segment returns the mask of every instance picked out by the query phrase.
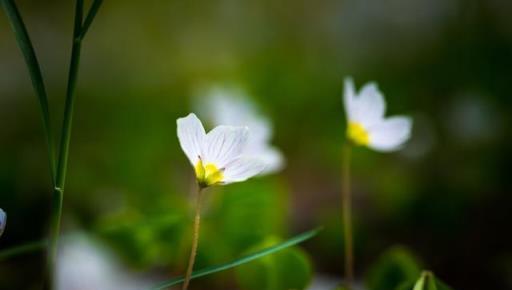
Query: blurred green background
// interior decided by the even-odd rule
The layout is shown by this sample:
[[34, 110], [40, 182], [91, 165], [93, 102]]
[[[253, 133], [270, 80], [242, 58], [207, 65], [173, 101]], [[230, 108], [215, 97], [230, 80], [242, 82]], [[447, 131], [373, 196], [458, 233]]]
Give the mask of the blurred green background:
[[[341, 154], [345, 122], [341, 98], [343, 77], [353, 76], [358, 86], [375, 79], [387, 98], [388, 114], [411, 114], [414, 119], [413, 137], [406, 148], [398, 153], [382, 154], [359, 148], [354, 152], [353, 171], [357, 277], [364, 277], [383, 252], [395, 245], [404, 245], [427, 267], [456, 289], [512, 289], [512, 202], [510, 172], [512, 138], [510, 129], [512, 66], [512, 3], [498, 0], [272, 1], [155, 1], [108, 0], [103, 5], [84, 43], [78, 88], [64, 208], [63, 235], [80, 229], [108, 245], [127, 267], [151, 279], [183, 274], [190, 238], [193, 171], [177, 143], [175, 119], [192, 111], [196, 90], [204, 84], [235, 84], [245, 89], [274, 124], [274, 142], [286, 155], [287, 165], [281, 173], [209, 191], [196, 268], [230, 260], [250, 250], [321, 224], [327, 226], [321, 236], [281, 256], [282, 263], [267, 260], [274, 268], [255, 265], [239, 271], [230, 271], [191, 283], [197, 289], [254, 289], [253, 271], [269, 276], [282, 271], [305, 277], [305, 285], [315, 273], [341, 278], [343, 241], [340, 224]], [[0, 249], [45, 237], [50, 207], [50, 176], [38, 107], [25, 66], [4, 13], [0, 13], [0, 205], [8, 214], [7, 230], [0, 240]], [[60, 123], [72, 33], [73, 1], [17, 1], [30, 33], [47, 83], [55, 132]], [[43, 278], [44, 253], [36, 253], [0, 262], [0, 289], [35, 289]], [[258, 289], [283, 289], [275, 278], [260, 278], [268, 283]], [[284, 263], [290, 263], [291, 271], [277, 269]]]

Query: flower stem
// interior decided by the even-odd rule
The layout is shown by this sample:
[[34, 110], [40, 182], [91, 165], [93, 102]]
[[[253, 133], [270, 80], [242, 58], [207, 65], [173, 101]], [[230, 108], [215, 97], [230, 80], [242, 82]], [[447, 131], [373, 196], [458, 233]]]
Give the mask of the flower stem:
[[182, 285], [182, 290], [187, 290], [189, 285], [197, 251], [199, 237], [200, 223], [200, 218], [201, 208], [203, 196], [203, 188], [199, 187], [197, 194], [196, 201], [195, 213], [193, 233], [192, 246], [188, 263], [188, 266], [183, 286]]
[[342, 190], [342, 218], [345, 243], [345, 268], [346, 288], [349, 290], [352, 288], [353, 278], [353, 269], [354, 265], [353, 256], [353, 245], [352, 222], [351, 194], [350, 175], [351, 144], [344, 144], [343, 151], [342, 179], [343, 183]]

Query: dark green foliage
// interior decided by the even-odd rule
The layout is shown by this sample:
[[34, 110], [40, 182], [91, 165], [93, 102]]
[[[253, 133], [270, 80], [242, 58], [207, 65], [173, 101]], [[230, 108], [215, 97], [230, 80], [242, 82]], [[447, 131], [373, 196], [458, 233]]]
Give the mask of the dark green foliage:
[[394, 289], [398, 287], [406, 281], [408, 281], [416, 279], [420, 273], [421, 269], [420, 264], [410, 251], [403, 247], [393, 247], [384, 253], [377, 261], [377, 262], [370, 267], [365, 281], [368, 289], [375, 290], [385, 290]]
[[[248, 290], [257, 290], [264, 289], [271, 290], [294, 289], [305, 289], [311, 280], [312, 274], [312, 268], [308, 257], [304, 251], [297, 247], [293, 247], [284, 250], [274, 255], [264, 257], [252, 263], [241, 266], [236, 269], [236, 275], [238, 283], [241, 289]], [[275, 238], [268, 238], [260, 245], [254, 248], [275, 244], [279, 240]]]
[[[193, 272], [191, 277], [193, 279], [219, 272], [236, 267], [261, 258], [274, 253], [285, 249], [298, 244], [312, 238], [318, 234], [322, 229], [315, 229], [310, 231], [305, 232], [283, 242], [273, 246], [260, 250], [248, 255], [242, 257], [230, 262], [218, 265], [210, 266]], [[171, 286], [179, 284], [184, 281], [184, 277], [178, 277], [161, 283], [151, 288], [152, 290], [165, 289]]]
[[433, 273], [429, 271], [423, 271], [420, 276], [416, 281], [412, 280], [405, 282], [401, 285], [394, 290], [454, 290], [435, 277]]

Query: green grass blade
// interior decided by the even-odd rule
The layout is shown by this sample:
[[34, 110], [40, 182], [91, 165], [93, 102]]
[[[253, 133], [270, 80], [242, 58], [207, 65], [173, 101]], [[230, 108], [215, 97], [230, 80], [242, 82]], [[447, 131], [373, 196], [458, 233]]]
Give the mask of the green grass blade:
[[39, 241], [35, 241], [24, 244], [17, 246], [16, 246], [0, 251], [0, 261], [2, 261], [18, 255], [29, 253], [36, 251], [41, 250], [45, 248], [47, 244], [47, 240], [41, 240]]
[[35, 52], [24, 23], [15, 3], [13, 0], [0, 0], [0, 3], [6, 13], [8, 19], [13, 30], [19, 47], [23, 55], [28, 68], [34, 90], [39, 100], [48, 150], [52, 181], [55, 183], [56, 176], [55, 159], [53, 136], [51, 128], [49, 108], [47, 94], [39, 64]]
[[[230, 269], [249, 262], [284, 249], [298, 244], [312, 238], [318, 234], [322, 229], [318, 227], [317, 229], [311, 230], [298, 235], [286, 241], [271, 247], [262, 250], [227, 263], [222, 264], [209, 267], [194, 271], [192, 274], [191, 279], [193, 279]], [[171, 279], [154, 286], [151, 290], [157, 290], [164, 289], [171, 286], [176, 285], [184, 281], [184, 276]]]
[[60, 189], [60, 191], [64, 191], [65, 180], [69, 153], [69, 146], [71, 134], [75, 96], [75, 92], [78, 76], [78, 70], [80, 61], [81, 43], [80, 34], [82, 25], [83, 13], [83, 0], [77, 0], [76, 3], [74, 29], [72, 43], [71, 57], [68, 75], [68, 83], [66, 93], [66, 97], [63, 122], [61, 130], [59, 153], [57, 165], [56, 183], [56, 187]]
[[82, 40], [89, 29], [100, 7], [103, 2], [103, 0], [94, 0], [93, 4], [91, 6], [83, 24], [81, 31], [80, 37]]

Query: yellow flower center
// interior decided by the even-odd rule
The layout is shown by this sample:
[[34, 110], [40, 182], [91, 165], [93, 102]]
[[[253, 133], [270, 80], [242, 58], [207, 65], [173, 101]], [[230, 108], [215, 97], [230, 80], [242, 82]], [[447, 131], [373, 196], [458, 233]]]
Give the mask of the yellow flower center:
[[203, 163], [200, 159], [195, 166], [195, 171], [198, 182], [201, 187], [206, 187], [220, 183], [224, 180], [223, 170], [218, 169], [213, 163], [209, 163], [205, 165]]
[[355, 122], [349, 122], [347, 132], [347, 137], [353, 142], [358, 145], [362, 145], [365, 146], [369, 144], [370, 140], [369, 134], [367, 130], [359, 123]]

